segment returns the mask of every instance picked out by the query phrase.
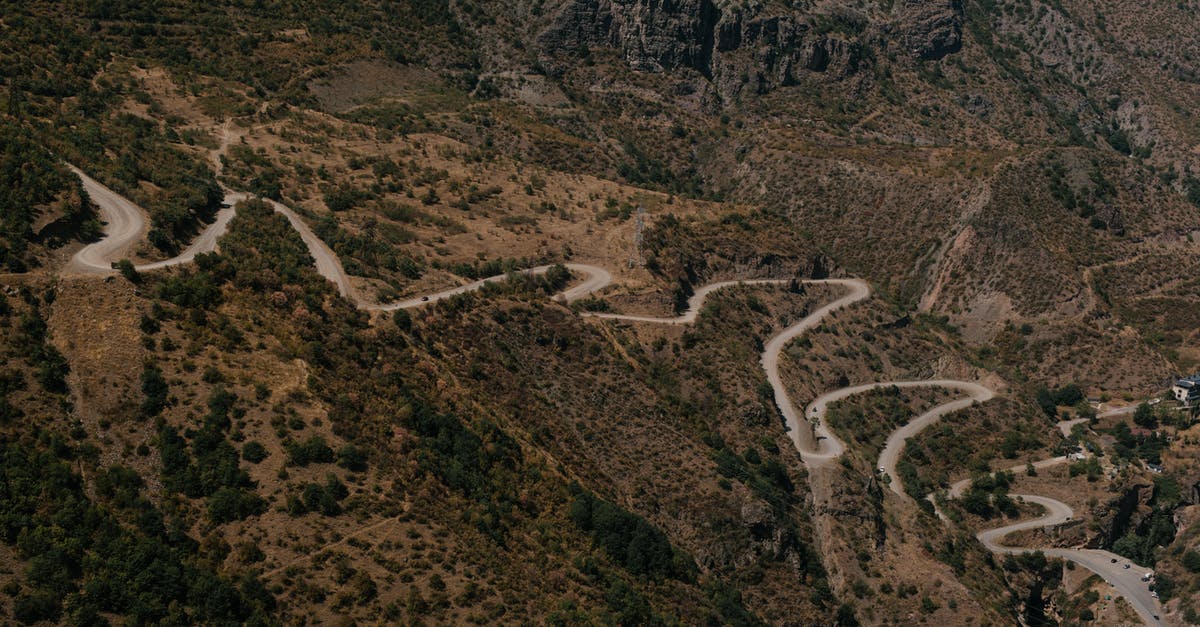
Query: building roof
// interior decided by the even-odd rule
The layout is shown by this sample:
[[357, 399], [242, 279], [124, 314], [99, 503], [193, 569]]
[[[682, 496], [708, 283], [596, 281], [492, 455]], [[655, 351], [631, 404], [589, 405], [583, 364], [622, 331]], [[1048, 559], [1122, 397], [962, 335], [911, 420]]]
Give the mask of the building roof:
[[1200, 374], [1191, 375], [1191, 376], [1178, 379], [1175, 385], [1180, 387], [1189, 388], [1200, 385]]

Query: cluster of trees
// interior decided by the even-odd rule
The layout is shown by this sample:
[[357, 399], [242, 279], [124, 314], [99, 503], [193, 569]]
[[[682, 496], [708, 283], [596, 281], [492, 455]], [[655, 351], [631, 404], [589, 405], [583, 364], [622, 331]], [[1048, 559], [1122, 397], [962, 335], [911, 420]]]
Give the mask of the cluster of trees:
[[334, 212], [344, 212], [355, 208], [364, 202], [376, 199], [377, 195], [368, 190], [348, 184], [329, 187], [323, 194], [323, 199], [328, 209]]
[[[58, 149], [111, 187], [132, 199], [149, 212], [151, 224], [147, 237], [151, 244], [163, 251], [173, 254], [200, 229], [201, 223], [210, 220], [219, 208], [224, 195], [205, 161], [172, 145], [171, 139], [158, 123], [130, 113], [113, 113], [107, 116], [70, 110], [59, 122], [55, 137]], [[121, 99], [110, 93], [101, 107], [105, 111]], [[149, 192], [143, 182], [150, 182], [156, 191]]]
[[868, 458], [876, 456], [882, 447], [888, 433], [895, 428], [907, 423], [913, 416], [912, 408], [909, 404], [909, 397], [897, 386], [889, 386], [878, 391], [833, 404], [826, 416], [827, 423], [839, 432], [847, 434], [856, 442], [864, 446], [864, 453]]
[[1002, 471], [989, 475], [983, 475], [973, 479], [970, 487], [963, 495], [960, 502], [965, 511], [989, 519], [999, 513], [1012, 517], [1019, 515], [1019, 511], [1015, 502], [1008, 494], [1009, 489], [1015, 477], [1010, 473]]
[[217, 523], [239, 520], [265, 511], [266, 501], [254, 491], [255, 484], [241, 467], [239, 452], [225, 436], [232, 425], [231, 415], [239, 417], [245, 412], [235, 406], [237, 396], [218, 385], [208, 399], [208, 411], [199, 430], [188, 430], [183, 436], [173, 426], [164, 423], [160, 428], [158, 442], [161, 459], [164, 486], [169, 490], [182, 493], [191, 498], [208, 498], [208, 510], [210, 518]]
[[0, 425], [6, 425], [24, 416], [24, 411], [12, 403], [9, 399], [9, 394], [26, 389], [25, 376], [18, 370], [9, 369], [0, 371]]
[[687, 579], [693, 576], [696, 567], [689, 558], [674, 549], [664, 533], [640, 516], [599, 498], [575, 485], [573, 489], [575, 494], [570, 510], [570, 519], [582, 530], [618, 564], [637, 575], [655, 578], [668, 578]]
[[276, 166], [264, 155], [257, 152], [248, 145], [233, 145], [229, 147], [228, 156], [224, 158], [224, 174], [240, 180], [242, 188], [256, 195], [280, 201], [282, 200], [282, 180], [285, 172]]
[[[1151, 511], [1139, 520], [1135, 526], [1131, 524], [1133, 517], [1122, 511], [1114, 521], [1112, 536], [1118, 538], [1112, 543], [1111, 550], [1140, 564], [1151, 566], [1155, 565], [1160, 556], [1161, 548], [1169, 545], [1174, 541], [1177, 530], [1175, 524], [1175, 510], [1182, 502], [1182, 491], [1178, 482], [1169, 476], [1159, 476], [1155, 478], [1154, 492], [1150, 501]], [[1164, 576], [1156, 577], [1160, 596], [1168, 596], [1170, 591], [1170, 582], [1164, 583]]]
[[289, 465], [301, 467], [305, 467], [314, 463], [332, 463], [336, 461], [338, 465], [354, 472], [360, 472], [365, 471], [368, 465], [366, 451], [351, 443], [345, 444], [337, 450], [336, 454], [321, 435], [313, 435], [301, 442], [287, 441], [284, 445]]
[[77, 452], [45, 432], [38, 439], [0, 444], [0, 525], [0, 540], [15, 547], [26, 563], [25, 576], [14, 601], [12, 618], [20, 622], [59, 621], [75, 624], [106, 624], [105, 614], [121, 616], [134, 623], [213, 624], [266, 623], [274, 608], [274, 598], [252, 574], [235, 581], [217, 574], [199, 558], [199, 545], [182, 533], [179, 521], [169, 521], [142, 495], [142, 480], [135, 471], [119, 467], [107, 469], [96, 478], [96, 498], [89, 496], [80, 477], [70, 469]]
[[343, 482], [331, 473], [326, 476], [326, 480], [324, 484], [309, 482], [302, 485], [298, 493], [287, 496], [286, 509], [291, 516], [299, 516], [309, 512], [317, 512], [325, 516], [335, 516], [341, 514], [342, 510], [340, 503], [349, 495], [349, 491]]
[[1042, 387], [1035, 392], [1035, 401], [1047, 416], [1055, 419], [1058, 415], [1058, 406], [1076, 406], [1085, 400], [1084, 394], [1079, 386], [1073, 383], [1054, 389]]
[[535, 294], [541, 297], [548, 297], [558, 293], [570, 284], [572, 276], [570, 270], [561, 264], [555, 264], [541, 274], [534, 274], [510, 270], [503, 281], [489, 283], [481, 290], [481, 294], [485, 296], [520, 293]]
[[143, 398], [140, 408], [141, 415], [145, 418], [157, 416], [166, 407], [168, 400], [169, 386], [160, 368], [150, 360], [144, 365], [141, 377], [141, 386]]
[[0, 196], [0, 266], [11, 272], [24, 272], [31, 263], [29, 245], [38, 238], [31, 227], [54, 204], [64, 215], [57, 221], [70, 229], [65, 235], [93, 240], [100, 232], [100, 225], [80, 189], [78, 183], [29, 131], [10, 119], [0, 117], [0, 189], [5, 190]]
[[[621, 162], [617, 166], [618, 174], [624, 179], [634, 185], [656, 188], [677, 194], [700, 198], [705, 198], [706, 187], [703, 178], [699, 175], [694, 166], [685, 166], [679, 171], [673, 170], [670, 164], [634, 143], [628, 141], [623, 144], [624, 151], [630, 160]], [[721, 200], [719, 192], [713, 192], [707, 198], [717, 201]]]
[[196, 255], [195, 266], [182, 273], [162, 276], [151, 290], [156, 297], [192, 311], [210, 309], [221, 302], [221, 289], [226, 283], [261, 294], [281, 290], [285, 284], [300, 287], [299, 301], [318, 316], [324, 313], [323, 301], [329, 294], [328, 284], [313, 268], [313, 260], [302, 240], [283, 216], [277, 215], [267, 203], [251, 199], [238, 205], [238, 214], [231, 223], [230, 231], [222, 240], [222, 253]]
[[520, 447], [513, 439], [493, 424], [480, 425], [487, 442], [479, 434], [467, 428], [457, 416], [437, 412], [425, 404], [420, 402], [415, 405], [409, 424], [419, 438], [420, 449], [418, 456], [421, 466], [437, 476], [450, 487], [469, 497], [482, 501], [489, 501], [495, 499], [492, 475], [494, 471], [503, 468], [513, 469], [521, 459]]
[[496, 276], [521, 270], [530, 266], [528, 260], [522, 259], [493, 259], [482, 262], [478, 261], [471, 263], [462, 262], [450, 264], [446, 269], [455, 274], [468, 279], [475, 280]]
[[1114, 448], [1114, 453], [1117, 458], [1126, 460], [1139, 459], [1156, 464], [1161, 463], [1161, 453], [1169, 446], [1166, 438], [1157, 432], [1145, 433], [1135, 435], [1129, 425], [1123, 422], [1119, 422], [1114, 425], [1111, 432], [1115, 439]]
[[739, 455], [727, 446], [723, 438], [714, 433], [705, 437], [705, 441], [713, 450], [713, 457], [719, 473], [724, 477], [741, 482], [752, 489], [756, 495], [771, 504], [777, 513], [786, 518], [786, 511], [789, 505], [795, 502], [794, 487], [786, 470], [776, 455], [777, 449], [764, 457], [755, 447], [748, 447], [743, 455]]
[[284, 444], [290, 465], [304, 467], [314, 463], [332, 463], [334, 459], [334, 453], [323, 437], [315, 435], [300, 443], [288, 442]]
[[399, 252], [398, 248], [369, 235], [352, 234], [341, 228], [332, 216], [327, 215], [313, 222], [313, 231], [338, 254], [347, 272], [362, 276], [377, 277], [381, 276], [377, 269], [382, 268], [392, 272], [398, 272], [408, 279], [418, 279], [424, 272], [424, 266], [420, 261]]
[[53, 393], [62, 393], [67, 391], [66, 376], [69, 372], [69, 366], [65, 358], [47, 338], [47, 325], [35, 307], [18, 320], [16, 344], [18, 348], [26, 358], [35, 371], [35, 377], [44, 390]]

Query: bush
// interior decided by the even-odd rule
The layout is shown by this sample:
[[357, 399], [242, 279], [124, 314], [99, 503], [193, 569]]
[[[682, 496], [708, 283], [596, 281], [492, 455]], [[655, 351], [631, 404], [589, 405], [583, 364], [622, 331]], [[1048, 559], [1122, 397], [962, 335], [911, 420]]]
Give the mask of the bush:
[[305, 467], [312, 463], [330, 463], [334, 461], [334, 452], [328, 445], [323, 437], [314, 435], [301, 443], [289, 443], [284, 445], [288, 456], [288, 464], [296, 466]]
[[131, 283], [137, 284], [141, 282], [141, 276], [136, 269], [132, 262], [128, 259], [122, 259], [119, 261], [114, 263], [113, 267], [118, 270], [123, 277]]
[[19, 623], [30, 624], [46, 621], [57, 621], [61, 613], [61, 599], [51, 592], [39, 591], [32, 594], [22, 596], [16, 599], [13, 608], [13, 616]]
[[365, 452], [353, 444], [346, 444], [338, 450], [337, 455], [338, 460], [337, 464], [345, 469], [357, 472], [361, 472], [367, 470], [367, 457]]
[[242, 458], [249, 462], [256, 464], [266, 459], [268, 453], [263, 444], [255, 440], [251, 440], [244, 445], [242, 451]]
[[288, 497], [287, 504], [288, 513], [293, 516], [298, 516], [310, 512], [316, 512], [326, 516], [336, 516], [342, 512], [340, 502], [348, 496], [348, 488], [334, 475], [329, 473], [324, 484], [312, 483], [306, 483], [301, 486], [299, 496], [293, 495]]
[[1146, 403], [1140, 403], [1137, 407], [1134, 413], [1133, 418], [1134, 423], [1142, 428], [1153, 429], [1158, 426], [1158, 421], [1152, 407]]
[[227, 487], [217, 490], [208, 500], [208, 514], [211, 521], [218, 524], [241, 520], [262, 513], [266, 507], [266, 501], [256, 493], [244, 489]]
[[69, 366], [64, 356], [52, 345], [47, 343], [35, 350], [32, 361], [36, 369], [35, 376], [38, 382], [46, 391], [54, 393], [67, 392], [66, 376], [69, 372]]
[[1200, 573], [1200, 552], [1193, 549], [1185, 552], [1182, 558], [1182, 564], [1189, 572], [1196, 573]]

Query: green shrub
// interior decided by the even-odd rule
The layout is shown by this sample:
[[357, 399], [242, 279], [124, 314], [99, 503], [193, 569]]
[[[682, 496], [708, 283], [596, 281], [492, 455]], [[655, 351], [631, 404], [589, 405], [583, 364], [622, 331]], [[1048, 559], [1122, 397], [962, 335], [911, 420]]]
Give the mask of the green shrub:
[[263, 444], [255, 440], [252, 440], [245, 443], [242, 450], [242, 458], [252, 463], [256, 464], [264, 460], [268, 456], [268, 452]]
[[288, 464], [296, 466], [304, 467], [314, 463], [332, 463], [334, 459], [334, 452], [328, 445], [323, 437], [315, 435], [300, 443], [288, 443], [284, 445], [288, 456]]

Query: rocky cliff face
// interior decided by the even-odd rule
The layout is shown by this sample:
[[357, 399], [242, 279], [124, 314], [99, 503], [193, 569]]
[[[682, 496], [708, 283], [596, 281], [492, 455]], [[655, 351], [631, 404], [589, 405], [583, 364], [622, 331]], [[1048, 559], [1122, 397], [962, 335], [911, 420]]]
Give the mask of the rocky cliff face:
[[761, 93], [797, 82], [805, 73], [824, 73], [834, 78], [848, 77], [860, 67], [870, 47], [900, 46], [918, 58], [936, 59], [958, 50], [962, 42], [962, 8], [957, 0], [903, 0], [892, 15], [869, 15], [850, 8], [823, 6], [819, 11], [738, 6], [723, 6], [710, 0], [567, 0], [551, 11], [549, 25], [538, 37], [543, 64], [553, 72], [563, 71], [565, 60], [598, 46], [616, 48], [634, 70], [656, 72], [688, 68], [711, 80], [726, 99], [748, 89]]
[[720, 13], [711, 0], [569, 0], [551, 13], [550, 25], [538, 38], [544, 61], [555, 70], [559, 58], [581, 53], [593, 47], [612, 47], [618, 49], [632, 68], [639, 71], [661, 72], [682, 68], [690, 68], [710, 77], [714, 34]]
[[898, 25], [905, 49], [922, 59], [939, 59], [960, 49], [962, 42], [962, 32], [963, 10], [959, 0], [905, 0], [899, 4]]

